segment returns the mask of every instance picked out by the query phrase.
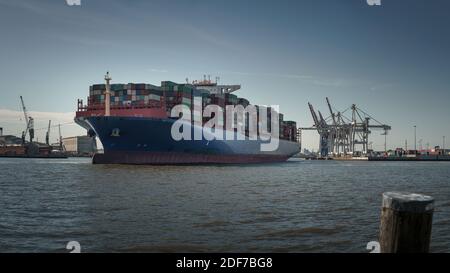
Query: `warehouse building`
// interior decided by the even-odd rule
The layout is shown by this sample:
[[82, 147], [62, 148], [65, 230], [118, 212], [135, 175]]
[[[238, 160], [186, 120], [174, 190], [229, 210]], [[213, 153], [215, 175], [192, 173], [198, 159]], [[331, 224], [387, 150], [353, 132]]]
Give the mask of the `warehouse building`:
[[95, 138], [94, 138], [87, 136], [76, 136], [74, 137], [62, 138], [63, 145], [67, 153], [74, 156], [91, 156], [97, 151], [97, 147], [96, 143]]

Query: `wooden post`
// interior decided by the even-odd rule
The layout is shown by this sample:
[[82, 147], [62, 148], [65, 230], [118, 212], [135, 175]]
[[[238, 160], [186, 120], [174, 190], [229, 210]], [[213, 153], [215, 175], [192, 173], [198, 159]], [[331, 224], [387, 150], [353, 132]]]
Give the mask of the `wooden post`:
[[388, 192], [383, 194], [382, 211], [381, 215], [380, 236], [380, 247], [381, 253], [428, 253], [430, 244], [432, 225], [432, 220], [434, 208], [434, 201], [433, 197], [417, 194], [394, 192]]

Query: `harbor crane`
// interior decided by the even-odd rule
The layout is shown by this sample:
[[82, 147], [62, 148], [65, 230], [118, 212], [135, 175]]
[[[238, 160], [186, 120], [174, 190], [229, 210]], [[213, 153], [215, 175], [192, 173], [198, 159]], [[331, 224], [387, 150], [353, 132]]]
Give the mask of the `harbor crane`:
[[[330, 117], [324, 118], [320, 111], [316, 111], [310, 102], [308, 104], [314, 123], [312, 127], [298, 128], [298, 135], [302, 136], [302, 130], [310, 130], [317, 131], [320, 137], [319, 142], [319, 151], [321, 157], [338, 156], [367, 156], [372, 145], [372, 142], [369, 142], [369, 137], [373, 130], [383, 130], [385, 138], [385, 147], [386, 145], [386, 136], [391, 129], [391, 126], [379, 122], [363, 110], [359, 108], [354, 104], [342, 112], [335, 112], [328, 98], [326, 98], [328, 109], [330, 113]], [[344, 115], [347, 111], [351, 111], [351, 118]]]
[[59, 131], [59, 142], [60, 150], [61, 152], [65, 152], [65, 145], [64, 147], [62, 138], [61, 129], [61, 124], [58, 125]]
[[25, 144], [26, 135], [29, 134], [30, 139], [30, 143], [32, 143], [34, 138], [34, 119], [30, 116], [28, 114], [27, 110], [25, 106], [24, 101], [22, 96], [20, 96], [20, 97], [22, 108], [24, 115], [26, 124], [26, 128], [25, 131], [22, 132], [22, 143]]
[[46, 144], [49, 145], [50, 145], [49, 137], [50, 137], [51, 121], [52, 120], [49, 120], [47, 133], [46, 134]]

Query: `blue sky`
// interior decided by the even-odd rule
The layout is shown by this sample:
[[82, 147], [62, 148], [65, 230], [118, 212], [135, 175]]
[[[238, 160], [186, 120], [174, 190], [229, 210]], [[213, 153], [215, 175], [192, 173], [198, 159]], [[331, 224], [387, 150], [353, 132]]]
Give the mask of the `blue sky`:
[[[28, 108], [42, 118], [36, 126], [45, 127], [47, 117], [66, 117], [59, 122], [67, 121], [67, 113], [75, 111], [76, 99], [87, 97], [89, 84], [101, 82], [106, 69], [111, 71], [114, 82], [139, 82], [158, 83], [163, 80], [182, 82], [186, 79], [200, 79], [205, 74], [220, 76], [222, 83], [241, 84], [242, 88], [236, 95], [248, 98], [253, 104], [278, 104], [286, 119], [294, 120], [306, 127], [313, 125], [306, 102], [327, 113], [325, 97], [329, 97], [336, 109], [344, 109], [354, 103], [381, 121], [392, 125], [393, 129], [387, 141], [390, 148], [403, 146], [406, 139], [413, 144], [413, 125], [418, 127], [418, 138], [435, 146], [441, 144], [443, 135], [450, 136], [450, 79], [450, 2], [443, 0], [382, 0], [382, 6], [368, 6], [364, 0], [281, 1], [241, 0], [126, 1], [122, 0], [83, 0], [80, 7], [67, 6], [64, 0], [0, 0], [0, 114], [0, 127], [4, 127], [7, 134], [21, 132], [22, 121], [8, 110], [20, 111], [18, 95], [23, 95]], [[311, 132], [304, 135], [304, 147], [317, 149], [318, 136]], [[382, 149], [384, 141], [379, 132], [373, 132], [374, 148]], [[65, 135], [82, 132], [76, 126], [65, 126]]]

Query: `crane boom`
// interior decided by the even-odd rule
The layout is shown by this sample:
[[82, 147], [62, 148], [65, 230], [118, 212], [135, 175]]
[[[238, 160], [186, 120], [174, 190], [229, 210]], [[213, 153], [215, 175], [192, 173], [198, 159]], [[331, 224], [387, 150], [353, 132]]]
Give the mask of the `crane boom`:
[[370, 124], [369, 126], [368, 124], [368, 128], [382, 129], [387, 131], [390, 130], [391, 130], [391, 126], [382, 124], [383, 125], [374, 125]]
[[28, 113], [24, 103], [23, 97], [21, 95], [20, 98], [23, 112], [24, 114], [26, 125], [25, 131], [22, 132], [22, 141], [24, 145], [25, 143], [25, 139], [27, 134], [29, 133], [30, 137], [30, 142], [33, 142], [34, 134], [34, 119], [28, 115]]
[[25, 133], [25, 137], [28, 132], [29, 128], [29, 120], [27, 110], [25, 106], [24, 101], [22, 96], [20, 96], [20, 97], [22, 108], [24, 115], [26, 126]]
[[316, 127], [318, 128], [320, 125], [319, 126], [319, 121], [316, 113], [312, 105], [313, 104], [308, 103], [313, 119]]
[[324, 118], [323, 117], [323, 116], [319, 110], [318, 112], [320, 119], [320, 121], [322, 126], [326, 126], [327, 124]]
[[336, 125], [336, 122], [335, 115], [332, 109], [331, 104], [328, 97], [326, 97], [326, 99], [330, 113], [333, 121], [333, 125]]
[[46, 144], [49, 145], [50, 145], [49, 137], [50, 135], [51, 124], [51, 120], [49, 120], [48, 129], [46, 135]]

